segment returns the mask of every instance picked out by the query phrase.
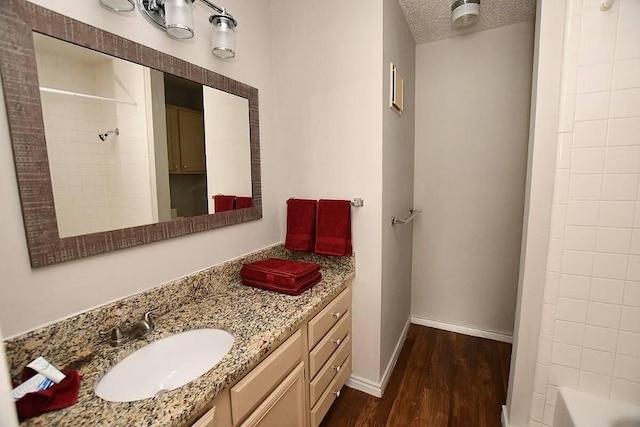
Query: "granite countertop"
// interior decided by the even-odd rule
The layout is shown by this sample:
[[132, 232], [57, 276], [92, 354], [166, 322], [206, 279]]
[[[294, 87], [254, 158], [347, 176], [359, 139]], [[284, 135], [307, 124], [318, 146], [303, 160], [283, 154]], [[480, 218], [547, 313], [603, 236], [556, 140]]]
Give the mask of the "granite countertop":
[[[322, 265], [323, 278], [321, 282], [298, 296], [290, 296], [248, 287], [236, 282], [219, 288], [191, 303], [182, 305], [156, 319], [154, 331], [144, 338], [115, 349], [106, 344], [99, 344], [85, 363], [77, 368], [83, 376], [78, 402], [72, 407], [42, 415], [25, 421], [22, 425], [37, 426], [123, 425], [130, 426], [178, 426], [186, 422], [209, 403], [219, 392], [242, 377], [264, 357], [310, 317], [313, 311], [340, 292], [354, 273], [353, 264], [344, 262], [327, 262]], [[214, 368], [195, 380], [175, 390], [160, 394], [154, 398], [125, 403], [105, 401], [95, 395], [93, 390], [98, 380], [116, 363], [146, 344], [167, 336], [184, 331], [199, 328], [222, 328], [234, 335], [235, 339], [232, 349]]]

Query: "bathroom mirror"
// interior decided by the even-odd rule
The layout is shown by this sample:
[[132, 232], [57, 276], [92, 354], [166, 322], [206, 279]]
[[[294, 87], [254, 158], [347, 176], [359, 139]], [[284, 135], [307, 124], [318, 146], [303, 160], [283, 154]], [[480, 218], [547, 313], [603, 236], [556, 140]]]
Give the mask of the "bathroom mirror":
[[[32, 268], [262, 218], [259, 152], [258, 89], [21, 0], [13, 0], [0, 5], [0, 65], [24, 220]], [[239, 209], [217, 207], [213, 197], [220, 194], [237, 196]]]

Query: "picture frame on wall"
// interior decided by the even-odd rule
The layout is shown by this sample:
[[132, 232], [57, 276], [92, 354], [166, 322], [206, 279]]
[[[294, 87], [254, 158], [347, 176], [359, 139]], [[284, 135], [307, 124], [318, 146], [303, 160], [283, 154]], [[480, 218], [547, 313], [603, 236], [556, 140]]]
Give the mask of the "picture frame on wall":
[[403, 111], [404, 79], [403, 79], [394, 63], [390, 63], [390, 107], [400, 115]]

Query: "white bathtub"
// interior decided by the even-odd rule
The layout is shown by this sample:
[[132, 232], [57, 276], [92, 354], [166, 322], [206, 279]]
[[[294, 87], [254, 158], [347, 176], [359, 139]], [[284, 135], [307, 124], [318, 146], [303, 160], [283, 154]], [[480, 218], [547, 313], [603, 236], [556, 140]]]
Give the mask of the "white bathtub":
[[553, 427], [640, 427], [640, 406], [633, 405], [610, 400], [570, 389], [562, 387], [558, 391]]

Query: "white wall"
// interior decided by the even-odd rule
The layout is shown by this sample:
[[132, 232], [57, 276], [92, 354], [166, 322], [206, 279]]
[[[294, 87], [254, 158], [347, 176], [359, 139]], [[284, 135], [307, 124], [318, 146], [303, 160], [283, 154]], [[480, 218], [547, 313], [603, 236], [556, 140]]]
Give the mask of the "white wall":
[[[283, 185], [280, 200], [291, 197], [351, 199], [358, 196], [364, 198], [364, 207], [352, 210], [353, 239], [357, 262], [353, 299], [353, 349], [354, 365], [353, 376], [374, 384], [378, 383], [380, 368], [380, 345], [382, 182], [382, 71], [381, 62], [382, 40], [382, 2], [359, 0], [347, 2], [331, 0], [322, 3], [322, 7], [310, 0], [280, 0], [272, 3], [273, 32], [277, 138], [282, 144], [277, 165]], [[285, 204], [281, 203], [280, 209], [282, 229], [286, 217]]]
[[557, 151], [553, 203], [551, 207], [551, 228], [538, 351], [529, 426], [552, 425], [558, 386], [565, 386], [616, 400], [640, 404], [640, 137], [640, 4], [634, 0], [620, 0], [607, 12], [600, 11], [597, 2], [568, 2], [563, 54], [562, 95], [557, 130]]
[[414, 227], [413, 254], [412, 315], [426, 321], [434, 320], [509, 336], [513, 333], [523, 213], [533, 51], [533, 22], [526, 22], [419, 45], [416, 60], [416, 104], [415, 205], [424, 211]]
[[[411, 272], [413, 227], [397, 225], [392, 227], [390, 223], [391, 216], [406, 217], [413, 205], [414, 179], [415, 91], [415, 45], [404, 15], [397, 0], [384, 0], [382, 81], [383, 85], [383, 96], [381, 108], [383, 112], [382, 221], [382, 292], [381, 315], [381, 354], [380, 367], [382, 379], [390, 367], [389, 365], [410, 316], [411, 300]], [[389, 108], [390, 62], [394, 63], [404, 78], [404, 110], [401, 116]]]
[[7, 365], [3, 340], [2, 332], [0, 329], [0, 426], [5, 427], [10, 427], [17, 426], [18, 422], [15, 408], [15, 404], [11, 395], [12, 385], [10, 376]]
[[[9, 337], [62, 318], [149, 288], [206, 267], [280, 241], [279, 209], [285, 202], [277, 190], [278, 165], [275, 153], [271, 52], [270, 3], [245, 0], [218, 3], [228, 7], [240, 23], [237, 39], [237, 58], [229, 62], [216, 61], [210, 53], [208, 9], [199, 2], [194, 3], [194, 22], [196, 37], [188, 41], [174, 41], [148, 23], [139, 13], [116, 14], [106, 11], [95, 2], [70, 2], [62, 0], [39, 0], [35, 3], [241, 81], [259, 89], [263, 204], [263, 220], [233, 226], [37, 269], [30, 268], [10, 144], [0, 144], [0, 181], [4, 184], [0, 196], [0, 232], [3, 244], [0, 261], [0, 318], [5, 334]], [[10, 141], [4, 103], [0, 101], [0, 140]]]

